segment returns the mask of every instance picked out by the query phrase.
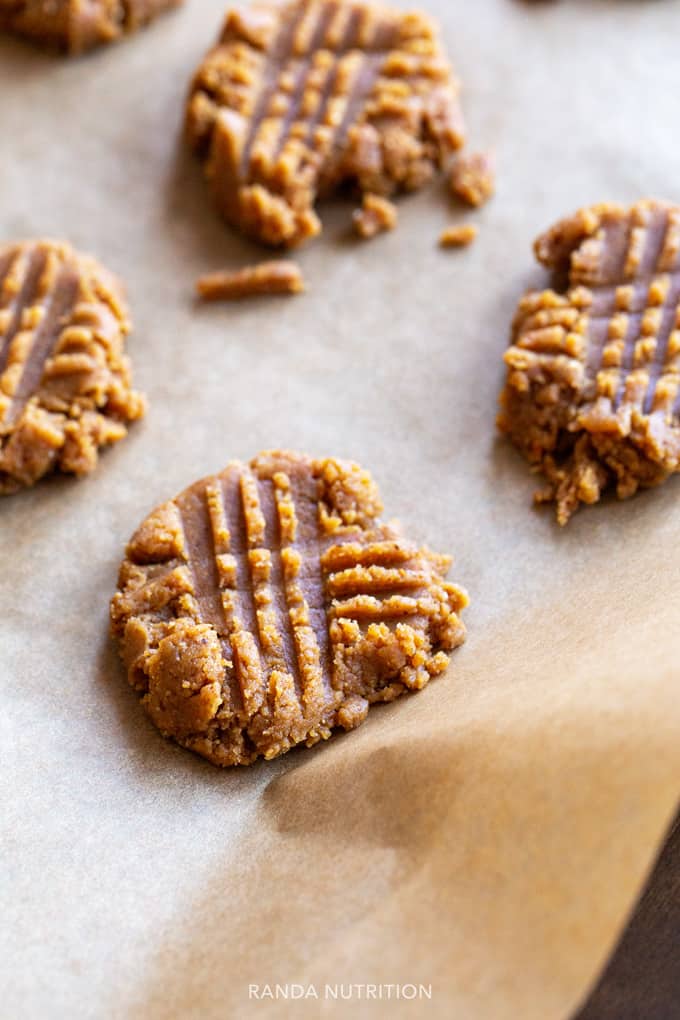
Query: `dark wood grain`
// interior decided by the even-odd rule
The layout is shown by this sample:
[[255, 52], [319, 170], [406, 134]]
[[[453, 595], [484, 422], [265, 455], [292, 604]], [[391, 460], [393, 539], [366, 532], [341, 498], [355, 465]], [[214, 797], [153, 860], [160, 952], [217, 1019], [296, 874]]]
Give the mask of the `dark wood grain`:
[[591, 995], [574, 1020], [680, 1020], [680, 810], [671, 827], [668, 839], [629, 923], [615, 951]]

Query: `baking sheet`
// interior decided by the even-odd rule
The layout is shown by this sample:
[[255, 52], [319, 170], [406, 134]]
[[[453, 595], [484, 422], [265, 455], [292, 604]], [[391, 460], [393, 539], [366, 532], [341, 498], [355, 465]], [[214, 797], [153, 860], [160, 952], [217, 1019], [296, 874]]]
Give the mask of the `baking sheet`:
[[[680, 769], [677, 596], [680, 512], [678, 480], [634, 500], [580, 512], [565, 532], [529, 505], [534, 483], [521, 459], [494, 435], [493, 423], [510, 317], [520, 292], [542, 276], [532, 265], [530, 241], [556, 218], [589, 201], [679, 196], [680, 150], [675, 139], [680, 73], [677, 51], [680, 3], [422, 0], [439, 18], [462, 81], [471, 143], [498, 151], [499, 195], [480, 214], [458, 212], [440, 187], [402, 202], [400, 230], [363, 247], [347, 238], [350, 207], [336, 203], [324, 211], [327, 232], [299, 255], [310, 286], [305, 297], [196, 308], [191, 293], [197, 274], [261, 255], [216, 220], [198, 166], [179, 141], [180, 107], [191, 72], [217, 32], [222, 4], [190, 0], [184, 9], [116, 48], [72, 62], [16, 42], [0, 39], [0, 232], [3, 237], [61, 236], [97, 256], [126, 279], [136, 327], [130, 345], [138, 384], [150, 397], [150, 416], [83, 481], [55, 480], [0, 503], [0, 648], [4, 821], [2, 1011], [27, 1018], [351, 1017], [562, 1018], [577, 1006], [613, 945], [674, 810]], [[447, 674], [419, 695], [373, 711], [364, 728], [321, 747], [242, 771], [221, 771], [164, 741], [144, 718], [107, 638], [107, 606], [126, 539], [150, 508], [202, 475], [273, 445], [354, 458], [375, 472], [387, 507], [416, 537], [457, 556], [453, 574], [472, 594], [468, 641]], [[326, 984], [425, 985], [431, 999], [327, 999]], [[480, 238], [470, 251], [442, 253], [435, 244], [442, 226], [455, 219], [479, 222]], [[313, 986], [319, 999], [263, 999], [274, 984]]]

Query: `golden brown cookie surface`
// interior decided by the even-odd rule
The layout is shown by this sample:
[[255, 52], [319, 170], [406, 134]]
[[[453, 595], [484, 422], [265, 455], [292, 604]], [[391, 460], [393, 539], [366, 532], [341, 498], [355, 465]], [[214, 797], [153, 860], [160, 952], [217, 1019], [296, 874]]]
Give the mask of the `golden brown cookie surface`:
[[53, 469], [83, 475], [96, 467], [99, 448], [123, 438], [129, 423], [144, 414], [144, 399], [131, 389], [130, 366], [124, 352], [125, 338], [130, 329], [128, 315], [118, 282], [92, 258], [78, 254], [67, 244], [45, 241], [31, 241], [0, 248], [0, 495], [31, 485]]
[[512, 343], [505, 356], [509, 376], [501, 400], [500, 427], [549, 481], [546, 489], [537, 494], [537, 501], [555, 501], [559, 523], [564, 524], [581, 503], [595, 503], [610, 486], [624, 499], [640, 488], [658, 484], [680, 468], [680, 207], [648, 199], [628, 208], [605, 204], [582, 210], [559, 223], [536, 241], [536, 257], [563, 279], [556, 289], [528, 293], [520, 303], [513, 327]]
[[450, 173], [449, 186], [453, 195], [472, 207], [478, 207], [486, 203], [495, 194], [495, 158], [491, 152], [472, 152], [462, 154], [455, 159]]
[[0, 30], [36, 40], [51, 48], [77, 54], [104, 44], [113, 42], [147, 24], [163, 11], [181, 4], [184, 0], [0, 0]]
[[330, 736], [333, 728], [352, 729], [364, 720], [370, 705], [420, 688], [447, 667], [448, 652], [463, 642], [465, 631], [457, 613], [468, 603], [461, 589], [443, 580], [451, 561], [407, 541], [395, 525], [380, 522], [380, 496], [370, 476], [356, 465], [329, 459], [317, 460], [289, 452], [263, 453], [248, 466], [234, 461], [220, 474], [203, 480], [152, 513], [133, 536], [119, 575], [119, 589], [111, 604], [112, 633], [117, 637], [130, 682], [143, 696], [144, 707], [161, 732], [219, 765], [247, 764], [259, 757], [272, 758], [300, 743], [313, 744]]
[[224, 300], [237, 300], [264, 295], [299, 294], [305, 290], [304, 278], [300, 268], [296, 263], [289, 260], [275, 260], [244, 267], [238, 270], [226, 270], [208, 274], [198, 279], [196, 286], [197, 293], [200, 298], [207, 301]]
[[356, 0], [258, 0], [229, 10], [219, 43], [207, 56], [192, 83], [187, 116], [188, 137], [203, 159], [219, 208], [229, 222], [266, 244], [293, 246], [320, 232], [321, 226], [313, 207], [318, 198], [349, 182], [362, 191], [385, 195], [422, 186], [463, 141], [457, 84], [445, 59], [435, 27], [426, 17]]
[[455, 224], [446, 228], [440, 236], [440, 245], [445, 248], [456, 248], [467, 247], [475, 241], [478, 235], [478, 229], [476, 225], [472, 224]]
[[369, 240], [381, 233], [395, 229], [398, 221], [398, 210], [393, 203], [381, 196], [369, 192], [363, 195], [362, 207], [353, 213], [354, 232], [363, 239]]

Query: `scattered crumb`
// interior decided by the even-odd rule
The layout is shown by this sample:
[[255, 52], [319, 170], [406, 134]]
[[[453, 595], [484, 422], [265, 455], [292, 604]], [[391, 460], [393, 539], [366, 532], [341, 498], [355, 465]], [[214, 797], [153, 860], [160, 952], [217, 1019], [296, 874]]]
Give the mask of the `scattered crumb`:
[[371, 239], [380, 233], [394, 229], [397, 223], [398, 215], [396, 206], [387, 199], [372, 193], [368, 193], [363, 196], [362, 208], [355, 211], [353, 217], [355, 231], [362, 239]]
[[258, 295], [291, 294], [302, 292], [305, 288], [302, 272], [297, 263], [287, 260], [274, 260], [232, 271], [221, 271], [201, 277], [197, 282], [196, 287], [199, 297], [206, 301], [221, 300], [236, 300]]
[[479, 207], [491, 198], [495, 190], [495, 161], [491, 153], [478, 152], [459, 156], [454, 162], [450, 178], [450, 189], [455, 196], [471, 206]]
[[462, 247], [469, 246], [476, 238], [478, 234], [478, 228], [472, 224], [458, 225], [449, 227], [443, 232], [440, 238], [440, 243], [442, 247]]

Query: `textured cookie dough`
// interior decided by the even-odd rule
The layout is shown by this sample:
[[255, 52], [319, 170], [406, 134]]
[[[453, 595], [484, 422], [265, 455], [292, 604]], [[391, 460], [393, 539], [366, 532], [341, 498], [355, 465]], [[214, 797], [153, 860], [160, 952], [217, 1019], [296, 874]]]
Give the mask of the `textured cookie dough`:
[[0, 30], [33, 39], [49, 47], [75, 55], [107, 43], [113, 42], [147, 24], [163, 11], [179, 5], [184, 0], [0, 0]]
[[565, 524], [581, 503], [596, 503], [605, 489], [614, 488], [619, 498], [631, 497], [640, 487], [658, 485], [680, 469], [680, 206], [646, 199], [629, 208], [606, 204], [589, 207], [562, 221], [536, 241], [536, 258], [555, 273], [555, 289], [529, 292], [520, 302], [513, 326], [512, 343], [504, 358], [509, 371], [502, 396], [499, 425], [534, 467], [545, 475], [548, 485], [536, 495], [537, 502], [555, 502], [559, 524]]
[[144, 415], [144, 399], [132, 390], [130, 366], [124, 353], [125, 339], [131, 325], [118, 281], [89, 256], [78, 255], [69, 245], [47, 241], [28, 241], [0, 248], [0, 495], [34, 483], [53, 469], [83, 475], [96, 468], [99, 448], [125, 437], [128, 423]]
[[140, 692], [145, 709], [161, 732], [219, 765], [249, 764], [259, 757], [274, 758], [300, 742], [309, 746], [329, 737], [336, 726], [349, 731], [364, 721], [371, 703], [391, 701], [407, 691], [419, 690], [447, 667], [450, 651], [462, 643], [466, 633], [458, 614], [468, 601], [463, 590], [444, 580], [451, 560], [408, 542], [396, 525], [381, 522], [381, 498], [369, 474], [351, 463], [330, 459], [316, 460], [290, 452], [262, 453], [248, 466], [233, 461], [221, 474], [202, 480], [148, 516], [129, 543], [111, 608], [112, 633], [117, 638], [130, 684]]
[[351, 183], [361, 193], [371, 192], [385, 196], [422, 187], [464, 141], [457, 85], [442, 50], [436, 28], [425, 16], [355, 0], [261, 0], [229, 10], [218, 45], [207, 55], [191, 86], [186, 127], [191, 144], [202, 158], [219, 208], [228, 221], [264, 244], [294, 246], [319, 233], [322, 226], [314, 209], [317, 199]]
[[472, 207], [478, 207], [486, 203], [495, 194], [495, 157], [489, 152], [473, 152], [460, 154], [453, 162], [449, 180], [450, 189], [453, 195]]
[[203, 276], [196, 282], [197, 295], [204, 301], [226, 300], [231, 301], [262, 295], [298, 294], [305, 290], [304, 278], [299, 265], [289, 260], [273, 260], [231, 271], [221, 271]]
[[440, 236], [440, 245], [445, 248], [457, 248], [470, 246], [476, 239], [478, 235], [478, 229], [476, 225], [469, 224], [463, 225], [453, 225], [445, 229]]
[[368, 193], [363, 196], [362, 207], [353, 213], [353, 221], [355, 233], [361, 238], [367, 240], [371, 239], [382, 233], [393, 230], [396, 226], [398, 221], [398, 212], [396, 206], [389, 200], [381, 196]]

